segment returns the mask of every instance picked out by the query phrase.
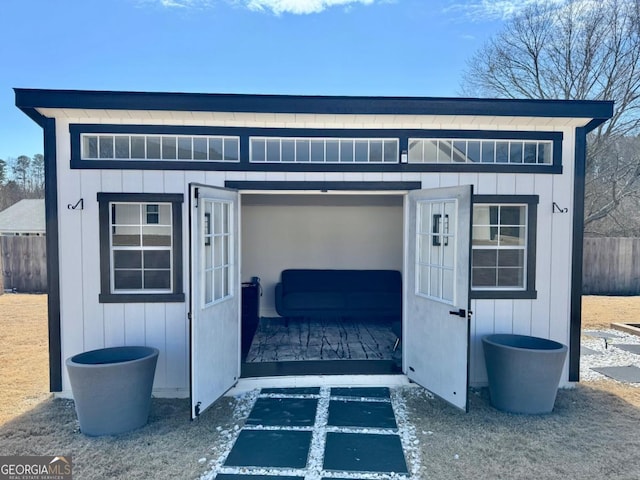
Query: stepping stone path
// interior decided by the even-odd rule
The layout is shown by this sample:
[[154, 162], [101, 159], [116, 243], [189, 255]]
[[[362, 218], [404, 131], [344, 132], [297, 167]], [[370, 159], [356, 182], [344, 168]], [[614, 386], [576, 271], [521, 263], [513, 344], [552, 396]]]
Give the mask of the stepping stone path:
[[220, 480], [302, 480], [306, 478], [344, 480], [388, 478], [410, 479], [409, 472], [389, 390], [385, 387], [349, 388], [280, 388], [262, 389], [247, 419], [216, 478]]

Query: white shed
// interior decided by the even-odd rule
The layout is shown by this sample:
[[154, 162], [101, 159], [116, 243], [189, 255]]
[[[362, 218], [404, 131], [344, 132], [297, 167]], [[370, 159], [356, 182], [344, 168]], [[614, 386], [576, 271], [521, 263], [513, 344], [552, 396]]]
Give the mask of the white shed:
[[[570, 347], [561, 385], [579, 381], [582, 245], [586, 135], [612, 116], [612, 102], [383, 97], [343, 97], [74, 91], [16, 89], [16, 105], [43, 127], [45, 140], [51, 391], [70, 396], [70, 384], [62, 360], [82, 351], [118, 345], [148, 345], [161, 349], [153, 391], [157, 396], [191, 397], [194, 417], [243, 377], [262, 377], [262, 385], [274, 376], [333, 375], [392, 375], [412, 380], [460, 408], [466, 409], [468, 387], [487, 384], [480, 337], [490, 333], [517, 333], [553, 339]], [[374, 280], [380, 271], [400, 272], [398, 319], [369, 321], [369, 315], [333, 314], [282, 319], [277, 293], [289, 270], [306, 272], [313, 277], [291, 277], [298, 286], [319, 281], [322, 292], [344, 283], [367, 309], [373, 301], [361, 292], [361, 273]], [[243, 284], [261, 278], [259, 324], [247, 324], [257, 305], [242, 301]], [[363, 334], [381, 338], [369, 355], [359, 356], [343, 337], [356, 335], [366, 351]], [[329, 272], [331, 282], [320, 282], [313, 272]], [[294, 336], [299, 353], [287, 357]], [[318, 296], [304, 297], [301, 313]], [[260, 353], [247, 353], [261, 337]], [[321, 330], [321, 346], [309, 341]], [[374, 297], [380, 301], [389, 291], [383, 289]], [[325, 295], [319, 304], [333, 303]], [[341, 348], [330, 350], [334, 339]]]

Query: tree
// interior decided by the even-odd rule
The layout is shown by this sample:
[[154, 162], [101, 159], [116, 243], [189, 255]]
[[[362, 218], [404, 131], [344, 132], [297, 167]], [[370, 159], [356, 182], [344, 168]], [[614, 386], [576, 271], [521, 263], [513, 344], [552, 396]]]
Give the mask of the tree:
[[6, 162], [4, 160], [0, 159], [0, 188], [6, 182], [7, 178], [6, 166]]
[[30, 157], [24, 155], [20, 155], [15, 161], [12, 169], [13, 173], [16, 178], [20, 183], [23, 190], [27, 191], [29, 187], [28, 183], [29, 175], [29, 170], [31, 161]]
[[616, 155], [624, 148], [617, 143], [640, 130], [640, 0], [568, 0], [560, 4], [551, 2], [530, 5], [519, 15], [507, 22], [503, 30], [487, 42], [468, 62], [462, 85], [464, 94], [508, 98], [600, 100], [615, 100], [614, 116], [590, 135], [587, 163], [587, 208], [584, 225], [599, 221], [615, 212], [628, 199], [638, 194], [640, 186], [640, 167], [638, 157]]
[[44, 191], [44, 176], [45, 172], [44, 161], [44, 156], [41, 154], [35, 154], [31, 161], [31, 177], [32, 189], [37, 195], [41, 195]]

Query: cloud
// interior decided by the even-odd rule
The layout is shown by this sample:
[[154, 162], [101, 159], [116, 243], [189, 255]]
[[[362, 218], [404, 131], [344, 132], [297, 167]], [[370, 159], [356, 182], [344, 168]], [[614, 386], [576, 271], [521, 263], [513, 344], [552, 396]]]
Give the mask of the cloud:
[[462, 15], [467, 20], [474, 20], [478, 21], [489, 20], [505, 20], [516, 15], [529, 6], [535, 4], [560, 4], [565, 2], [565, 0], [472, 0], [462, 3], [453, 3], [444, 9], [445, 13], [452, 13]]
[[340, 6], [349, 7], [358, 4], [370, 5], [374, 3], [374, 0], [245, 0], [241, 1], [251, 10], [260, 11], [270, 11], [277, 15], [285, 13], [296, 14], [306, 14], [319, 13], [331, 7]]
[[[276, 15], [286, 14], [286, 13], [299, 15], [308, 14], [319, 13], [329, 8], [339, 6], [349, 8], [357, 4], [366, 5], [370, 5], [376, 3], [388, 3], [392, 0], [225, 0], [224, 1], [247, 8], [253, 11], [264, 12], [270, 12]], [[217, 0], [142, 0], [143, 3], [156, 3], [167, 8], [205, 8], [212, 7]], [[218, 0], [218, 3], [224, 0]]]

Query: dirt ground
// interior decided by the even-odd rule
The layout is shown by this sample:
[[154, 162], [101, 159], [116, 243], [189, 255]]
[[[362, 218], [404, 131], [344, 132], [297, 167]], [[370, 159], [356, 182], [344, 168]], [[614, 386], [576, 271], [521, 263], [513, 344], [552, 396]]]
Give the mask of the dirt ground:
[[[607, 380], [579, 384], [575, 389], [559, 391], [554, 412], [549, 415], [535, 416], [513, 415], [498, 412], [489, 405], [486, 390], [474, 391], [470, 396], [470, 414], [461, 413], [439, 400], [430, 398], [420, 389], [407, 389], [403, 392], [409, 417], [415, 426], [422, 454], [420, 478], [447, 479], [473, 478], [484, 479], [514, 478], [531, 479], [573, 478], [578, 479], [640, 479], [640, 434], [640, 388]], [[148, 425], [134, 432], [116, 437], [90, 438], [80, 434], [72, 401], [51, 398], [48, 387], [46, 295], [5, 294], [0, 297], [0, 455], [73, 455], [75, 479], [111, 478], [132, 479], [197, 478], [208, 470], [208, 466], [198, 460], [216, 458], [225, 439], [243, 419], [234, 417], [235, 398], [223, 398], [194, 422], [188, 421], [189, 410], [188, 401], [154, 399]], [[584, 328], [608, 328], [612, 321], [638, 321], [640, 297], [585, 297], [583, 301]]]

